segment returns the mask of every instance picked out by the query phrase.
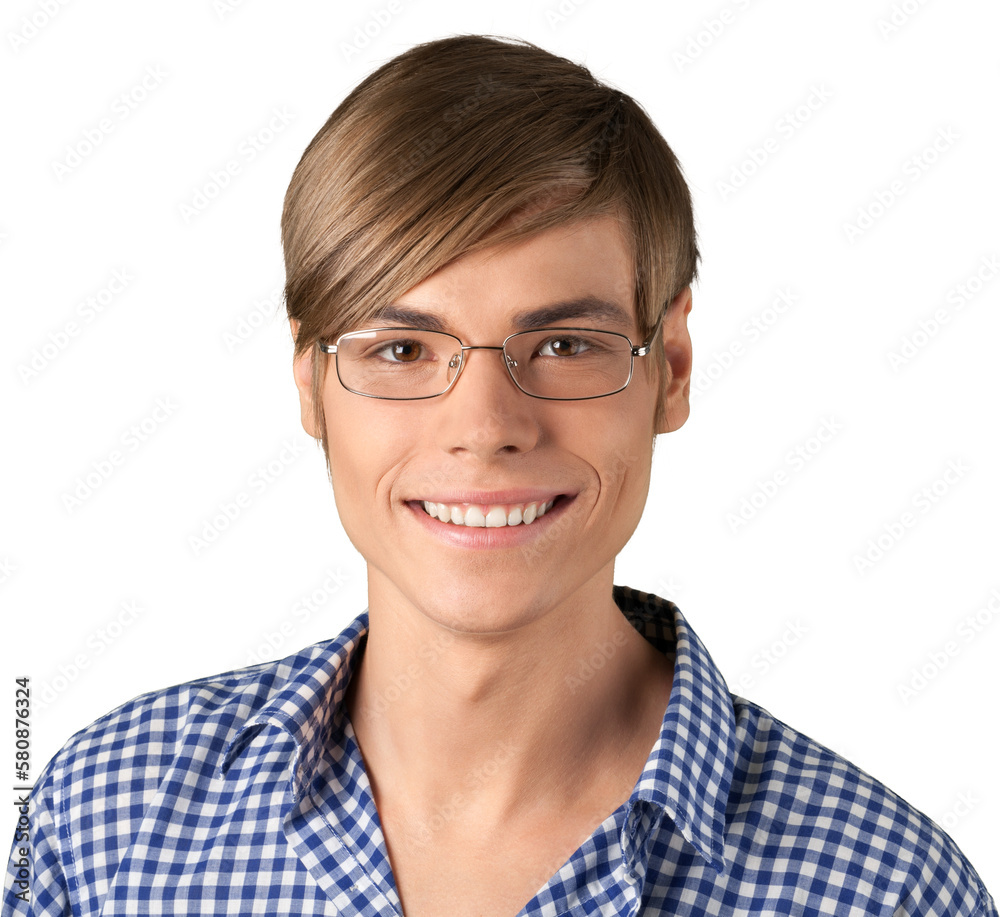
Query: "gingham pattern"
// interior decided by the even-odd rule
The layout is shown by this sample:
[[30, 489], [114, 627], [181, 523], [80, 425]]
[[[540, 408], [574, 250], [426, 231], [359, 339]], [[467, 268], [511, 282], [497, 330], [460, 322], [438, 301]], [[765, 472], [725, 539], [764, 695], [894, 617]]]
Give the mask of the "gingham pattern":
[[[16, 897], [18, 844], [14, 844], [3, 915], [397, 915], [402, 913], [368, 779], [342, 700], [369, 624], [366, 610], [336, 638], [286, 658], [134, 698], [76, 735], [43, 771], [32, 796], [30, 904]], [[659, 737], [628, 802], [610, 815], [519, 913], [523, 917], [599, 915], [996, 915], [995, 905], [971, 866], [944, 831], [865, 773], [728, 690], [710, 656], [673, 603], [624, 587], [615, 587], [615, 599], [633, 626], [664, 653], [676, 655], [673, 689]]]

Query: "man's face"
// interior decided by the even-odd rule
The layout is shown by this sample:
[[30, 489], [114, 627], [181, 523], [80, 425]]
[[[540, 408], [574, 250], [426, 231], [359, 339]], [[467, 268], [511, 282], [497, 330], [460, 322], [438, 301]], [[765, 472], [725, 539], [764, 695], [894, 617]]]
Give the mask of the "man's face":
[[[686, 419], [690, 348], [686, 325], [691, 295], [685, 291], [670, 311], [663, 330], [668, 370], [663, 380], [646, 371], [638, 357], [629, 386], [612, 396], [582, 401], [551, 401], [528, 397], [515, 386], [495, 349], [466, 351], [466, 364], [452, 389], [437, 397], [410, 401], [378, 400], [346, 391], [329, 365], [322, 394], [336, 503], [347, 534], [368, 563], [370, 602], [406, 603], [439, 624], [456, 630], [483, 633], [508, 631], [527, 624], [599, 579], [610, 590], [614, 560], [637, 526], [647, 496], [658, 394], [664, 392], [670, 429]], [[601, 217], [552, 228], [514, 246], [493, 248], [462, 257], [406, 292], [394, 306], [429, 314], [465, 344], [496, 345], [522, 327], [517, 315], [561, 304], [601, 301], [619, 307], [624, 321], [583, 312], [546, 323], [552, 326], [576, 326], [621, 332], [638, 345], [632, 261], [617, 219]], [[553, 505], [529, 524], [481, 527], [437, 519], [426, 512], [423, 502], [446, 504], [448, 516], [467, 519], [474, 504], [488, 517], [530, 518], [531, 506]], [[312, 358], [335, 359], [312, 353], [295, 364], [301, 398], [303, 426], [315, 438], [310, 387]]]

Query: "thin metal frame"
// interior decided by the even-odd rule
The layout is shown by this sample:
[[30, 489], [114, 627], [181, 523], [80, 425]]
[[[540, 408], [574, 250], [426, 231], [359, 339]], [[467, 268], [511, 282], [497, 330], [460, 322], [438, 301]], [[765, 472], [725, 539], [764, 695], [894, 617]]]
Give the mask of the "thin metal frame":
[[[456, 336], [447, 332], [403, 326], [392, 326], [358, 330], [340, 335], [334, 344], [327, 344], [317, 339], [316, 343], [322, 352], [334, 355], [338, 380], [345, 390], [357, 395], [382, 400], [425, 400], [443, 395], [454, 386], [466, 364], [464, 357], [466, 350], [483, 349], [502, 351], [509, 378], [521, 392], [528, 396], [542, 400], [570, 401], [591, 400], [619, 393], [627, 387], [633, 375], [635, 358], [648, 355], [663, 318], [662, 314], [649, 338], [640, 346], [633, 345], [628, 336], [619, 332], [600, 329], [573, 327], [553, 327], [516, 332], [506, 337], [501, 345], [466, 345]], [[630, 366], [628, 378], [619, 389], [598, 395], [575, 398], [558, 398], [533, 394], [522, 388], [512, 373], [517, 364], [505, 350], [507, 344], [511, 339], [528, 334], [537, 334], [558, 331], [594, 332], [613, 335], [624, 339], [630, 347]], [[459, 364], [454, 376], [445, 389], [433, 395], [406, 397], [394, 397], [374, 395], [358, 391], [347, 386], [340, 373], [337, 355], [339, 343], [346, 337], [383, 331], [420, 332], [449, 336], [458, 343]]]

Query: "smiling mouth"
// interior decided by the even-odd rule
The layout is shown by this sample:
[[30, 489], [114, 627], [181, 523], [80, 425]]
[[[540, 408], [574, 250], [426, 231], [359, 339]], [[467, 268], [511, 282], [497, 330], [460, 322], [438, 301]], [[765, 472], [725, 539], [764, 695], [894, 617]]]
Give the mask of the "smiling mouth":
[[566, 495], [561, 494], [547, 501], [535, 501], [524, 503], [494, 504], [451, 504], [426, 501], [415, 501], [428, 516], [456, 526], [495, 528], [531, 524], [564, 499]]

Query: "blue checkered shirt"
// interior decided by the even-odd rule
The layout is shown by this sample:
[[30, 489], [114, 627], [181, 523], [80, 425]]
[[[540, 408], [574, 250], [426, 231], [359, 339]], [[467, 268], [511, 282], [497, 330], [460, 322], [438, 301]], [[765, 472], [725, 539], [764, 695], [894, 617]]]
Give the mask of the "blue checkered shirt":
[[[285, 658], [139, 696], [75, 735], [46, 767], [31, 794], [30, 837], [26, 857], [14, 843], [2, 915], [400, 915], [401, 908], [373, 795], [343, 699], [369, 625], [366, 610], [337, 637]], [[523, 907], [521, 917], [604, 915], [996, 915], [995, 905], [971, 866], [945, 831], [870, 776], [741, 697], [732, 696], [707, 651], [673, 603], [624, 587], [614, 587], [615, 599], [630, 623], [663, 653], [675, 656], [673, 687], [659, 737], [627, 802], [610, 814]]]

